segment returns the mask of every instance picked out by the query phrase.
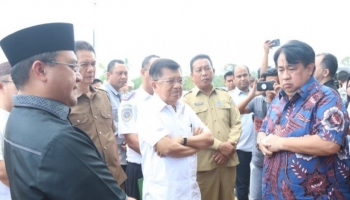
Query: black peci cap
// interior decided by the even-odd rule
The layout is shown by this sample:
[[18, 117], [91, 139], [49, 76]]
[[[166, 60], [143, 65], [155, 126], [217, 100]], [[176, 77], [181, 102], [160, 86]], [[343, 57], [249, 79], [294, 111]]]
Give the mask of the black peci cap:
[[0, 41], [0, 45], [9, 62], [12, 66], [25, 59], [35, 55], [47, 52], [51, 52], [65, 50], [69, 50], [74, 51], [75, 49], [74, 32], [73, 25], [68, 23], [51, 23], [47, 24], [43, 24], [23, 29], [9, 35], [4, 38]]

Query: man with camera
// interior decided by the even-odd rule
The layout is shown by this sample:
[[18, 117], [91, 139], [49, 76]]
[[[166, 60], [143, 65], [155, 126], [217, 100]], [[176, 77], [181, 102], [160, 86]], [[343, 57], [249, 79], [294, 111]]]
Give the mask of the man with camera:
[[[270, 68], [265, 71], [262, 75], [262, 82], [254, 83], [254, 85], [247, 97], [237, 104], [237, 106], [241, 114], [246, 114], [253, 113], [254, 119], [255, 134], [254, 135], [254, 141], [256, 141], [257, 134], [259, 131], [263, 120], [270, 106], [271, 101], [275, 98], [279, 91], [280, 87], [278, 83], [278, 74], [276, 68]], [[250, 165], [250, 174], [251, 172], [250, 180], [249, 195], [251, 200], [257, 200], [262, 198], [261, 190], [262, 172], [264, 157], [263, 153], [256, 148], [253, 147], [252, 152], [252, 159]]]

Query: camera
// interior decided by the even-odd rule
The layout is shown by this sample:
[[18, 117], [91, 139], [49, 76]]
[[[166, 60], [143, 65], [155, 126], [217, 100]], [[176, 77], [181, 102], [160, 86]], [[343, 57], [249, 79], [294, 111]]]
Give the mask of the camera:
[[280, 46], [280, 40], [278, 39], [273, 40], [271, 41], [275, 44], [271, 45], [271, 47], [275, 47]]
[[262, 82], [257, 82], [257, 90], [260, 91], [274, 90], [273, 84], [274, 86], [274, 81], [260, 81]]

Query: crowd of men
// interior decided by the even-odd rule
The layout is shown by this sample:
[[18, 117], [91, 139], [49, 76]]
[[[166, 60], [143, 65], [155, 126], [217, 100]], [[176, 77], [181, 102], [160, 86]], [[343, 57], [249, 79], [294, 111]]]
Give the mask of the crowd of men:
[[[271, 40], [264, 42], [264, 53], [260, 70], [261, 75], [257, 80], [251, 76], [249, 67], [241, 64], [225, 74], [224, 79], [227, 90], [213, 86], [215, 68], [209, 55], [199, 54], [193, 57], [189, 63], [192, 81], [196, 87], [182, 95], [183, 80], [181, 67], [176, 61], [154, 55], [147, 56], [141, 64], [140, 73], [142, 80], [141, 86], [133, 92], [128, 89], [128, 66], [121, 60], [112, 60], [106, 69], [107, 81], [95, 80], [96, 64], [96, 54], [92, 45], [85, 41], [75, 41], [73, 25], [65, 23], [49, 23], [22, 29], [2, 39], [0, 45], [9, 61], [0, 65], [0, 199], [160, 199], [227, 200], [240, 199], [350, 199], [349, 117], [347, 109], [350, 99], [349, 74], [345, 71], [338, 72], [337, 58], [329, 53], [316, 54], [310, 45], [293, 39], [277, 49], [274, 55], [275, 67], [268, 67], [269, 52], [274, 44]], [[268, 89], [261, 83], [271, 83], [272, 87]]]

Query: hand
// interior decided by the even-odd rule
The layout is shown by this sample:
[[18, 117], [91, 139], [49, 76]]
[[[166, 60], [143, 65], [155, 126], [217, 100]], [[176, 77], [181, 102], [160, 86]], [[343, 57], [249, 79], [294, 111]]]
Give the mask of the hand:
[[278, 136], [270, 134], [266, 137], [266, 141], [265, 144], [262, 145], [265, 146], [269, 151], [274, 152], [278, 152], [283, 150], [281, 144], [281, 142], [282, 138]]
[[217, 150], [213, 156], [214, 161], [218, 164], [221, 165], [225, 165], [227, 163], [228, 159], [228, 158], [223, 155], [223, 154], [218, 151]]
[[[254, 97], [257, 96], [261, 95], [265, 92], [261, 91], [258, 91], [257, 88], [257, 83], [258, 81], [256, 80], [255, 79], [253, 86], [252, 91], [251, 89], [250, 95], [254, 95]], [[262, 80], [263, 79], [259, 79], [259, 81]]]
[[172, 140], [182, 145], [183, 145], [184, 141], [184, 138], [182, 137], [172, 137], [171, 140]]
[[155, 152], [156, 152], [159, 157], [164, 157], [167, 156], [163, 154], [157, 150], [156, 146], [156, 144], [153, 148]]
[[229, 158], [232, 156], [235, 151], [236, 148], [229, 142], [222, 142], [219, 146], [218, 151], [225, 156]]
[[136, 200], [136, 199], [129, 197], [127, 197], [127, 200]]
[[228, 140], [228, 141], [234, 148], [233, 153], [235, 153], [236, 152], [237, 142], [235, 141]]
[[273, 44], [273, 42], [268, 40], [266, 42], [265, 40], [264, 46], [264, 50], [265, 54], [269, 54], [269, 50]]
[[127, 144], [125, 140], [121, 143], [121, 148], [126, 151], [127, 149], [126, 144]]
[[195, 136], [200, 134], [203, 133], [203, 128], [199, 127], [195, 128], [193, 128], [193, 135]]
[[273, 154], [274, 153], [270, 151], [265, 145], [267, 145], [266, 140], [267, 137], [264, 137], [258, 144], [259, 151], [260, 150], [263, 154], [264, 156], [268, 158], [272, 156]]

